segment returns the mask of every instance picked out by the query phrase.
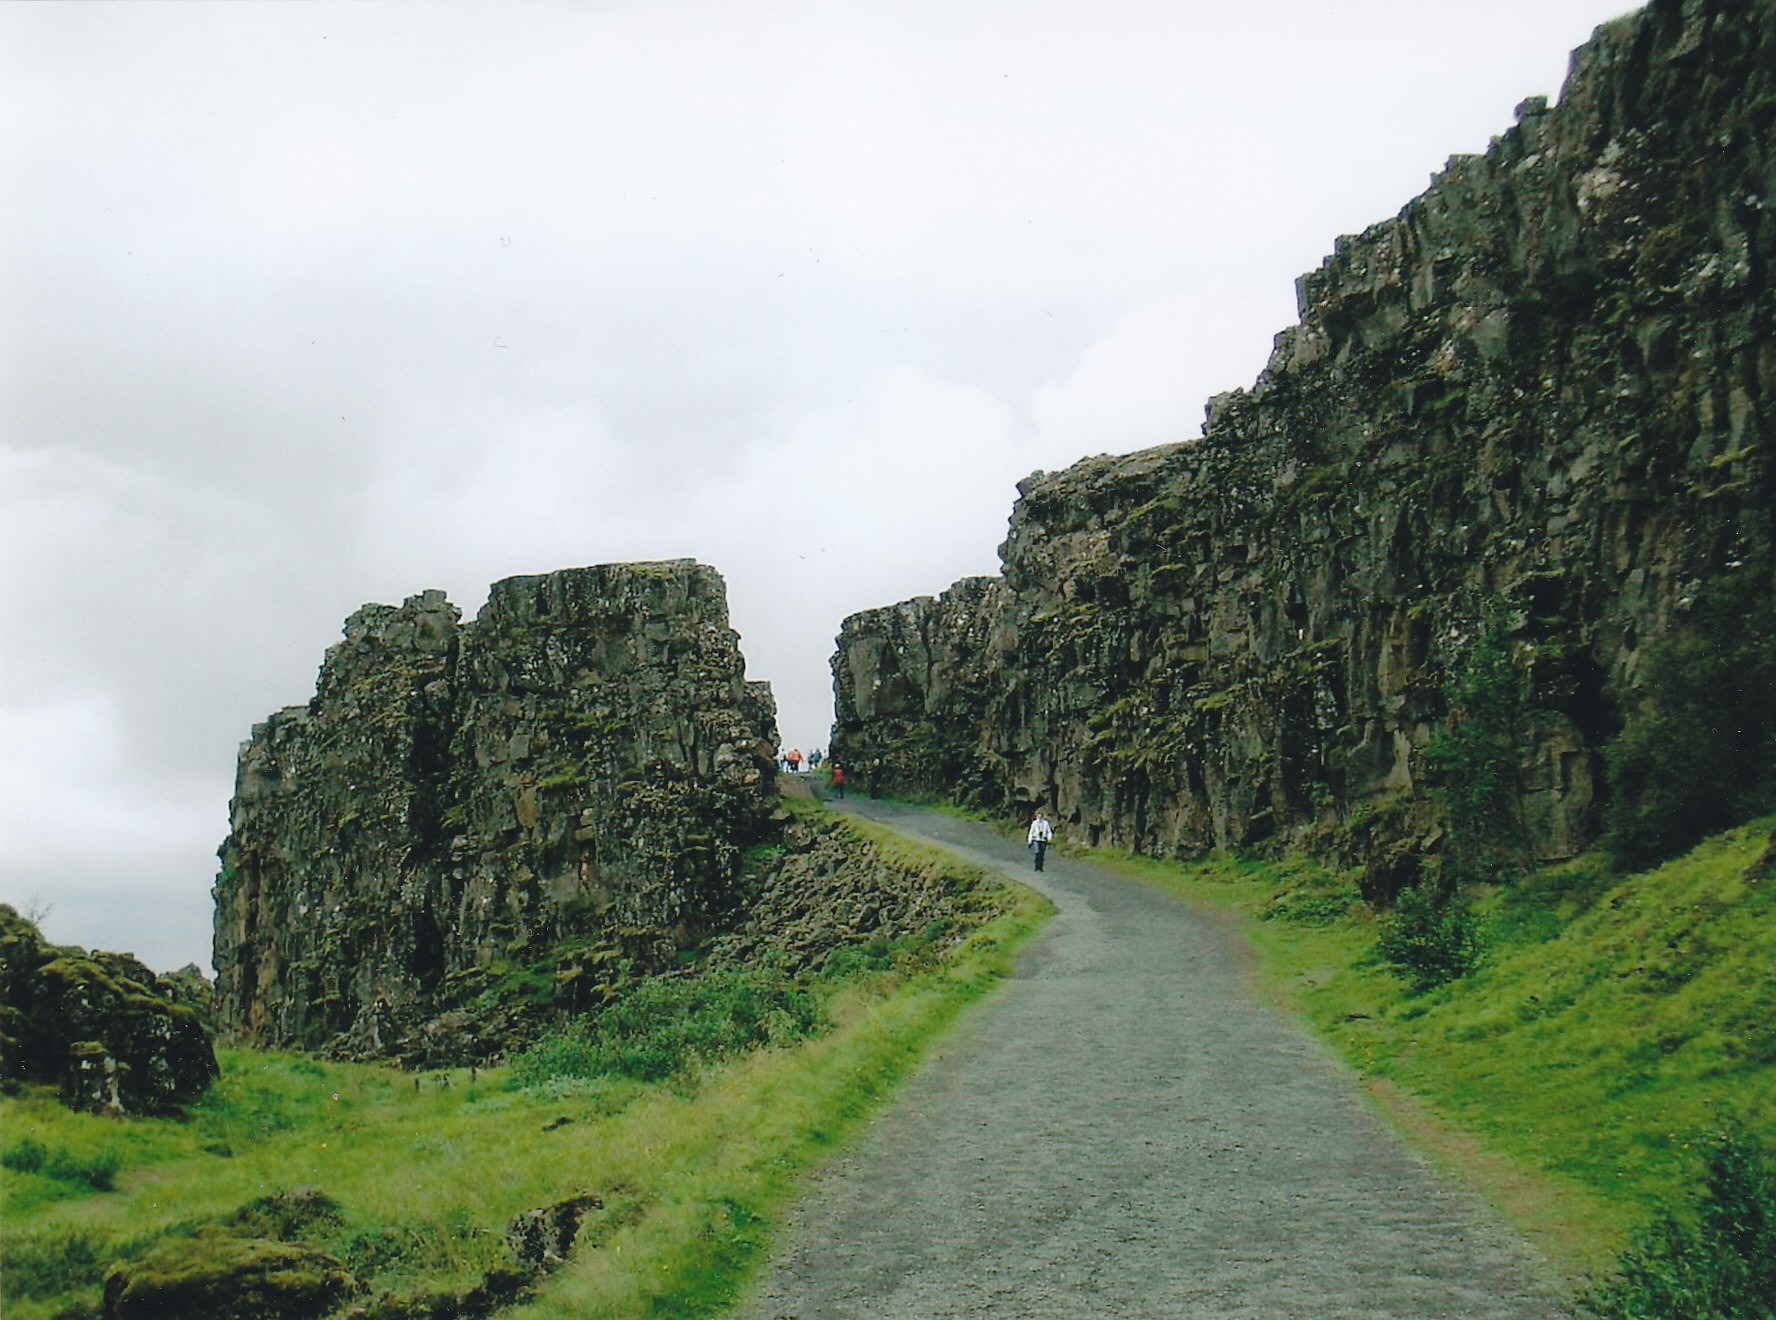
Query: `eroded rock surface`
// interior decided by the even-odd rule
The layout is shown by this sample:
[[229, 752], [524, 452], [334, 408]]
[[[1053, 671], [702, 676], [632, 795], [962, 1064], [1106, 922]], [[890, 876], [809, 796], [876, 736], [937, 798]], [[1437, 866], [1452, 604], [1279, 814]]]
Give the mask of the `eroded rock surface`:
[[879, 757], [889, 791], [933, 791], [994, 809], [1047, 804], [1089, 839], [1163, 853], [1287, 840], [1368, 859], [1382, 889], [1404, 857], [1435, 846], [1443, 828], [1427, 746], [1447, 721], [1450, 680], [1497, 609], [1525, 683], [1516, 791], [1529, 850], [1545, 858], [1574, 854], [1597, 835], [1603, 747], [1633, 700], [1649, 644], [1681, 626], [1699, 590], [1725, 573], [1754, 573], [1769, 591], [1775, 493], [1769, 455], [1776, 381], [1776, 3], [1662, 0], [1604, 28], [1578, 53], [1558, 108], [1533, 99], [1484, 155], [1458, 157], [1397, 216], [1349, 239], [1299, 285], [1300, 323], [1283, 332], [1256, 386], [1213, 400], [1202, 439], [1078, 465], [1021, 483], [1000, 575], [846, 620], [835, 658], [835, 757], [855, 773]]
[[897, 941], [927, 932], [947, 938], [960, 936], [1003, 910], [1006, 895], [999, 883], [982, 883], [977, 869], [949, 858], [885, 851], [848, 819], [830, 817], [800, 817], [786, 823], [779, 843], [763, 861], [731, 928], [712, 942], [708, 958], [717, 965], [749, 965], [770, 958], [792, 973], [821, 967], [837, 950], [860, 947], [884, 952]]
[[689, 560], [576, 569], [501, 581], [471, 624], [437, 591], [357, 611], [324, 661], [313, 700], [270, 717], [243, 747], [215, 901], [218, 1026], [244, 1042], [437, 1064], [484, 1058], [503, 1050], [502, 1024], [478, 1014], [477, 994], [502, 970], [521, 967], [567, 939], [587, 943], [587, 964], [665, 965], [731, 907], [744, 850], [768, 831], [775, 804], [773, 703], [767, 686], [747, 682], [720, 575]]

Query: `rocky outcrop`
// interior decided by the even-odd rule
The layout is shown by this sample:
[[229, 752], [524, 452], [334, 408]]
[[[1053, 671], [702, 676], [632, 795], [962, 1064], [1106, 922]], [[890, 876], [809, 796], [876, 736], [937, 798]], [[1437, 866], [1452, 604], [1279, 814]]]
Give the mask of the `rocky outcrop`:
[[214, 1049], [198, 1012], [184, 1001], [193, 992], [189, 983], [171, 984], [129, 955], [53, 945], [43, 940], [36, 926], [7, 905], [0, 905], [0, 1076], [6, 1083], [35, 1082], [58, 1086], [64, 1103], [81, 1110], [119, 1115], [168, 1112], [202, 1094], [219, 1074]]
[[595, 1194], [577, 1193], [546, 1206], [522, 1212], [509, 1221], [506, 1233], [506, 1242], [520, 1268], [536, 1273], [553, 1272], [565, 1263], [586, 1218], [592, 1211], [604, 1209], [604, 1200]]
[[[471, 1030], [475, 998], [502, 969], [521, 967], [568, 940], [639, 970], [668, 962], [732, 906], [744, 850], [767, 831], [775, 804], [773, 704], [767, 687], [747, 682], [719, 574], [690, 560], [577, 569], [501, 581], [471, 624], [437, 591], [357, 611], [326, 658], [312, 702], [274, 714], [243, 747], [215, 899], [218, 1027], [244, 1042], [435, 1062], [466, 1061], [500, 1051], [499, 1033]], [[446, 1011], [459, 1015], [428, 1034]]]
[[1255, 387], [1213, 400], [1202, 438], [1027, 479], [1013, 513], [1001, 575], [846, 620], [835, 658], [834, 757], [854, 768], [880, 757], [890, 789], [936, 792], [999, 810], [1049, 804], [1087, 838], [1158, 853], [1287, 841], [1366, 859], [1380, 889], [1410, 878], [1395, 862], [1436, 847], [1445, 826], [1433, 740], [1451, 727], [1451, 691], [1493, 620], [1522, 681], [1513, 795], [1528, 849], [1545, 858], [1573, 854], [1596, 836], [1604, 747], [1634, 700], [1649, 645], [1682, 626], [1697, 595], [1725, 575], [1752, 575], [1769, 592], [1774, 511], [1769, 441], [1776, 422], [1776, 2], [1659, 0], [1603, 29], [1578, 53], [1558, 108], [1531, 99], [1484, 155], [1458, 158], [1396, 217], [1347, 240], [1299, 285], [1300, 323], [1284, 331]]
[[932, 850], [885, 849], [856, 823], [839, 816], [798, 815], [786, 823], [779, 842], [757, 856], [757, 872], [732, 928], [712, 941], [706, 959], [714, 966], [743, 966], [771, 960], [791, 974], [820, 969], [838, 950], [849, 949], [885, 956], [891, 946], [921, 934], [955, 940], [1004, 910], [1007, 891], [973, 866]]

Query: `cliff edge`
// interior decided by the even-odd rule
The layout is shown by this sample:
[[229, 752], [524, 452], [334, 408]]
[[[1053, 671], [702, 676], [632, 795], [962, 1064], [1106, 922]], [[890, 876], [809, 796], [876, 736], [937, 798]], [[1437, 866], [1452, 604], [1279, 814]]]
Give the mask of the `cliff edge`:
[[1460, 693], [1478, 665], [1502, 657], [1517, 685], [1499, 734], [1509, 748], [1509, 808], [1526, 856], [1571, 856], [1597, 838], [1605, 784], [1602, 750], [1644, 699], [1649, 658], [1710, 596], [1771, 601], [1773, 487], [1769, 451], [1776, 370], [1776, 2], [1661, 0], [1603, 28], [1576, 54], [1558, 107], [1533, 98], [1485, 154], [1455, 158], [1398, 216], [1347, 239], [1297, 287], [1301, 321], [1281, 333], [1256, 385], [1212, 400], [1202, 437], [1021, 482], [999, 575], [845, 620], [835, 656], [834, 758], [855, 767], [879, 760], [889, 790], [930, 792], [1000, 811], [1046, 804], [1088, 839], [1159, 854], [1285, 842], [1368, 862], [1370, 885], [1385, 898], [1446, 842], [1454, 766], [1436, 753], [1473, 717]]

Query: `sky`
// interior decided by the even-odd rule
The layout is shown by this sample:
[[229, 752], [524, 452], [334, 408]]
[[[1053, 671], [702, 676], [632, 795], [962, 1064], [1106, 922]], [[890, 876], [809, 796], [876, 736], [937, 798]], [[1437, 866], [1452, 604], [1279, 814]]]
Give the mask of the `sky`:
[[495, 579], [588, 564], [695, 556], [722, 571], [750, 675], [774, 684], [785, 744], [823, 746], [831, 716], [829, 658], [843, 617], [995, 571], [1017, 480], [1031, 472], [1199, 435], [1208, 397], [1251, 384], [1295, 311], [1294, 284], [1348, 234], [1395, 215], [1455, 153], [1483, 151], [1527, 95], [1557, 96], [1572, 50], [1629, 0], [897, 0], [123, 5], [65, 2], [0, 5], [0, 711], [0, 900], [38, 917], [52, 940], [131, 952], [160, 970], [209, 961], [215, 850], [225, 836], [238, 746], [271, 711], [308, 700], [323, 653], [353, 609], [439, 587], [472, 618]]

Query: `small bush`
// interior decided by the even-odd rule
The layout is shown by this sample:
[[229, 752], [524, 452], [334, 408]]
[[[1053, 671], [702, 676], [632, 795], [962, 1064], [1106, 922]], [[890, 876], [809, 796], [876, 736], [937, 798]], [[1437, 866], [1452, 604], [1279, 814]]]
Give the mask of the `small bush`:
[[0, 1154], [0, 1167], [16, 1172], [30, 1174], [41, 1173], [48, 1158], [48, 1149], [44, 1144], [31, 1138], [22, 1138], [8, 1146]]
[[6, 1290], [20, 1298], [52, 1297], [95, 1286], [102, 1280], [105, 1265], [91, 1238], [84, 1233], [63, 1231], [39, 1236], [15, 1237], [7, 1243], [5, 1258]]
[[1320, 929], [1332, 926], [1348, 917], [1352, 908], [1361, 898], [1354, 889], [1335, 889], [1298, 888], [1281, 891], [1270, 899], [1260, 910], [1262, 920], [1285, 922], [1289, 924]]
[[1421, 993], [1466, 975], [1477, 966], [1484, 949], [1478, 921], [1462, 891], [1440, 892], [1437, 886], [1421, 883], [1402, 892], [1391, 912], [1381, 920], [1375, 948], [1415, 993]]
[[565, 1077], [586, 1078], [612, 1074], [658, 1082], [688, 1070], [698, 1062], [712, 1062], [756, 1047], [801, 1039], [815, 1029], [823, 1017], [815, 997], [771, 969], [716, 970], [680, 979], [656, 979], [637, 982], [601, 1012], [548, 1035], [513, 1061], [513, 1078], [519, 1085], [534, 1086]]
[[121, 1154], [109, 1146], [83, 1156], [58, 1146], [52, 1147], [27, 1137], [10, 1144], [0, 1155], [0, 1166], [18, 1173], [36, 1174], [66, 1183], [76, 1183], [92, 1190], [109, 1191], [115, 1189], [116, 1177], [122, 1166]]
[[83, 1182], [96, 1191], [110, 1191], [116, 1188], [116, 1176], [122, 1165], [121, 1153], [112, 1148], [107, 1147], [83, 1156], [64, 1150], [53, 1150], [42, 1171], [49, 1176], [67, 1182]]
[[1735, 1125], [1708, 1140], [1701, 1199], [1693, 1217], [1681, 1218], [1668, 1212], [1636, 1234], [1618, 1263], [1618, 1274], [1585, 1294], [1584, 1305], [1604, 1320], [1766, 1320], [1776, 1313], [1776, 1154]]
[[424, 1236], [403, 1224], [357, 1230], [347, 1236], [339, 1247], [339, 1255], [346, 1267], [357, 1277], [364, 1278], [403, 1268], [422, 1268], [431, 1263], [432, 1255]]
[[1529, 853], [1519, 790], [1525, 679], [1509, 635], [1509, 620], [1502, 602], [1493, 602], [1487, 609], [1484, 627], [1463, 649], [1443, 688], [1450, 716], [1426, 748], [1426, 760], [1440, 775], [1447, 836], [1442, 852], [1445, 881], [1456, 883], [1514, 877], [1526, 868]]
[[822, 974], [832, 981], [841, 981], [862, 974], [886, 970], [893, 965], [893, 949], [885, 938], [878, 936], [864, 942], [837, 946], [828, 952], [822, 966]]

